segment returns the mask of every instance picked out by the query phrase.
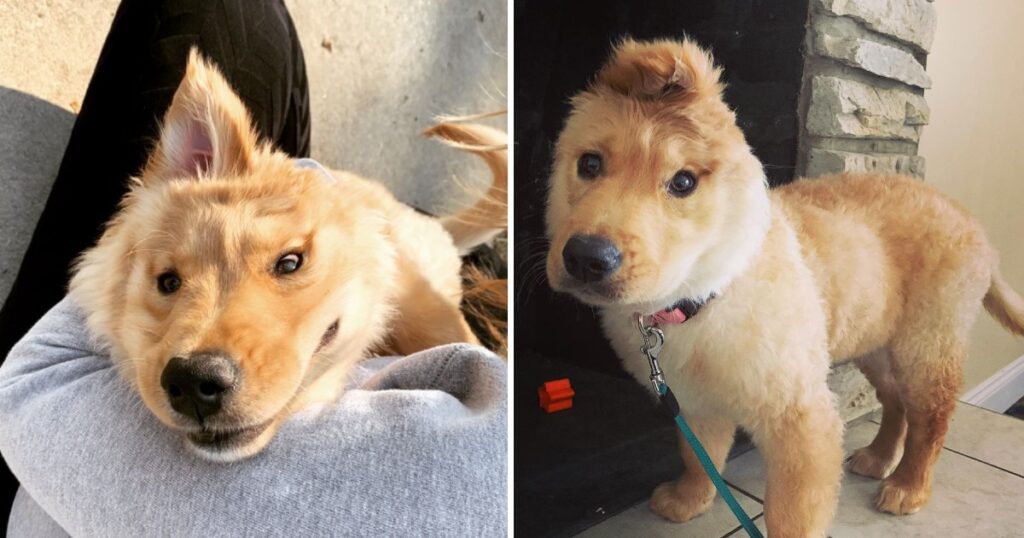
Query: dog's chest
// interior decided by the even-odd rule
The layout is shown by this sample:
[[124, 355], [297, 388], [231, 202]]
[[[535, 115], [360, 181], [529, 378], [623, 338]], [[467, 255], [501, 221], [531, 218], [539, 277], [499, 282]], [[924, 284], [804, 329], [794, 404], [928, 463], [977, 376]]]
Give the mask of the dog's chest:
[[[662, 328], [665, 334], [665, 343], [657, 354], [668, 383], [676, 394], [682, 408], [687, 411], [720, 407], [719, 389], [707, 390], [711, 387], [721, 387], [725, 382], [723, 365], [714, 359], [722, 353], [703, 342], [702, 335], [707, 328], [696, 318], [683, 325], [667, 326]], [[627, 372], [645, 387], [650, 387], [650, 363], [642, 351], [643, 339], [635, 324], [606, 313], [603, 317], [604, 330]]]

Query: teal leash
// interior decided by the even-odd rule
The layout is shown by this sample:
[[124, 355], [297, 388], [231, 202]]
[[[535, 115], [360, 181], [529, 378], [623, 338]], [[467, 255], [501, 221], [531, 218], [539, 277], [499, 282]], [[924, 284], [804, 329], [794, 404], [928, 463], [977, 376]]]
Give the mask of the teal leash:
[[[657, 358], [657, 353], [663, 345], [665, 340], [664, 333], [656, 327], [644, 325], [643, 316], [638, 315], [638, 325], [644, 340], [641, 350], [647, 357], [651, 368], [651, 381], [663, 404], [672, 415], [676, 424], [687, 442], [696, 455], [702, 467], [742, 527], [751, 538], [763, 538], [763, 536], [735, 498], [703, 446], [681, 414], [678, 402], [666, 383]], [[651, 341], [652, 335], [658, 339], [656, 343]]]

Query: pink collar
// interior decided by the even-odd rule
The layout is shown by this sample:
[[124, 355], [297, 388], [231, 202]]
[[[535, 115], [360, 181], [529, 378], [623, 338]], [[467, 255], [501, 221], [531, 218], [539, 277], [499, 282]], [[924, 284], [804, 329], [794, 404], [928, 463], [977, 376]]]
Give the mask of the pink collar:
[[666, 308], [644, 316], [643, 319], [644, 324], [650, 326], [673, 325], [679, 325], [684, 323], [696, 315], [705, 304], [716, 296], [712, 294], [709, 298], [703, 301], [699, 301], [690, 299], [683, 299]]

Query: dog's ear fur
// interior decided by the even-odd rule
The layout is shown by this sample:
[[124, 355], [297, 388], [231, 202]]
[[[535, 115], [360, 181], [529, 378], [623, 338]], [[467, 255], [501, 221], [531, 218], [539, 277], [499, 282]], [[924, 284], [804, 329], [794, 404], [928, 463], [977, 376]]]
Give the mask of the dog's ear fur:
[[688, 39], [683, 41], [663, 40], [641, 42], [627, 37], [615, 47], [611, 57], [598, 73], [595, 82], [595, 86], [604, 86], [616, 92], [630, 97], [647, 100], [689, 99], [720, 96], [722, 89], [720, 82], [721, 69], [716, 68], [710, 53]]
[[185, 74], [165, 115], [158, 142], [143, 171], [141, 180], [145, 183], [175, 179], [201, 178], [207, 176], [227, 176], [243, 174], [252, 167], [252, 160], [256, 147], [256, 139], [247, 110], [218, 69], [203, 59], [194, 47], [190, 52]]

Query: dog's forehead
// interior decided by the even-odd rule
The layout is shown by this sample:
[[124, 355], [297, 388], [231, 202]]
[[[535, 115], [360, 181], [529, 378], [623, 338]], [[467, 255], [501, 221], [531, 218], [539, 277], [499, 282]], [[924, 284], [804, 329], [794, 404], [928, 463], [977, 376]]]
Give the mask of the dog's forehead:
[[591, 94], [588, 98], [574, 100], [574, 107], [561, 138], [562, 145], [574, 149], [607, 147], [607, 151], [623, 151], [627, 149], [644, 148], [656, 149], [662, 146], [700, 146], [706, 143], [706, 134], [685, 109], [671, 108], [614, 94]]
[[159, 210], [144, 215], [139, 231], [145, 242], [155, 242], [177, 251], [202, 252], [207, 255], [225, 256], [233, 252], [243, 254], [266, 248], [280, 248], [279, 244], [297, 237], [306, 236], [321, 213], [316, 196], [311, 196], [299, 183], [285, 189], [280, 186], [269, 187], [238, 182], [210, 182], [206, 184], [185, 185], [164, 192], [159, 204], [148, 204]]
[[300, 211], [307, 211], [324, 201], [323, 193], [324, 183], [314, 170], [304, 170], [298, 173], [291, 173], [284, 177], [267, 175], [242, 178], [216, 179], [180, 182], [166, 191], [170, 208], [188, 212], [222, 212], [254, 217]]

